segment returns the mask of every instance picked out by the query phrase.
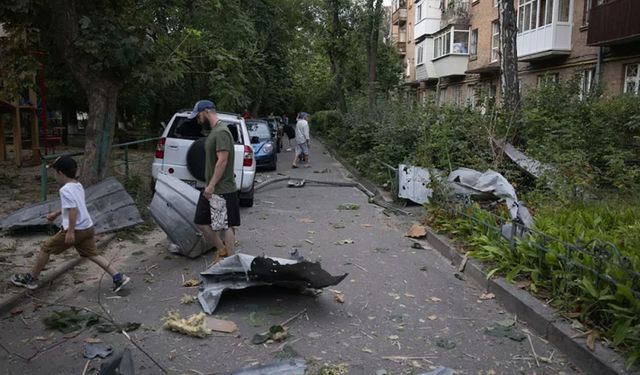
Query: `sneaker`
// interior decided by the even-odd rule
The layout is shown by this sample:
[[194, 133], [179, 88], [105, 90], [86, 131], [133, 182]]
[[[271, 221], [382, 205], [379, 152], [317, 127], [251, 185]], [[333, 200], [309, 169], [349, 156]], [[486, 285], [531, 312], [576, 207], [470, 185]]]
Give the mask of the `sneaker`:
[[130, 279], [128, 276], [124, 275], [123, 274], [121, 278], [119, 281], [115, 281], [114, 279], [114, 287], [113, 291], [116, 293], [120, 291], [124, 285], [126, 285], [129, 281], [130, 283]]
[[37, 284], [31, 275], [31, 274], [27, 273], [23, 273], [21, 274], [15, 274], [11, 276], [10, 280], [14, 285], [24, 287], [32, 290], [37, 288], [38, 286]]

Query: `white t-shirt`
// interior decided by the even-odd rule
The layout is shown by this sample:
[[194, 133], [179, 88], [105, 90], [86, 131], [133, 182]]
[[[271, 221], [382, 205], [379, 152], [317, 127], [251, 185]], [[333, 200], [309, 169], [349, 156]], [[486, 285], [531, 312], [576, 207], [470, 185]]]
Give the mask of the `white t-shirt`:
[[295, 139], [297, 144], [301, 144], [305, 143], [310, 139], [309, 134], [309, 126], [307, 121], [303, 119], [299, 119], [296, 125], [296, 135]]
[[60, 193], [62, 213], [62, 226], [66, 231], [69, 227], [69, 208], [77, 208], [77, 213], [76, 224], [75, 229], [80, 230], [90, 228], [93, 224], [93, 223], [87, 209], [85, 201], [85, 193], [82, 185], [77, 182], [69, 182], [60, 188], [59, 193]]

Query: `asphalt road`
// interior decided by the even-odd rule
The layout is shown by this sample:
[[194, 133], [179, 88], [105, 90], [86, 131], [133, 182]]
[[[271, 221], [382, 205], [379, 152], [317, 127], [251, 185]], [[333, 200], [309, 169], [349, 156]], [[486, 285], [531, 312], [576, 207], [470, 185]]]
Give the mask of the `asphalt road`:
[[[22, 314], [0, 319], [0, 343], [9, 350], [25, 357], [38, 353], [30, 362], [0, 351], [0, 374], [83, 374], [96, 374], [102, 360], [95, 359], [88, 363], [82, 354], [83, 339], [97, 338], [119, 350], [131, 347], [137, 374], [161, 374], [161, 370], [144, 354], [119, 333], [97, 333], [94, 328], [66, 335], [44, 329], [42, 318], [66, 307], [49, 305], [41, 301], [85, 307], [104, 314], [99, 302], [118, 322], [141, 322], [143, 326], [129, 335], [157, 362], [171, 373], [182, 374], [227, 373], [240, 368], [269, 362], [287, 344], [307, 360], [313, 374], [423, 374], [438, 366], [451, 367], [458, 374], [578, 374], [555, 348], [531, 333], [529, 338], [519, 341], [487, 334], [487, 326], [516, 324], [505, 331], [527, 336], [527, 328], [506, 312], [496, 300], [481, 300], [479, 296], [485, 292], [472, 283], [454, 277], [455, 269], [433, 249], [414, 249], [404, 234], [416, 217], [395, 216], [370, 203], [362, 192], [352, 187], [310, 186], [288, 189], [284, 183], [275, 183], [257, 192], [254, 207], [242, 210], [242, 225], [238, 230], [239, 251], [247, 254], [286, 257], [295, 249], [308, 260], [320, 260], [323, 268], [333, 274], [350, 273], [341, 284], [316, 296], [270, 287], [225, 293], [214, 316], [235, 322], [240, 329], [234, 334], [217, 333], [201, 340], [162, 329], [163, 318], [171, 311], [178, 311], [183, 317], [202, 311], [197, 304], [180, 304], [184, 294], [195, 295], [198, 288], [182, 288], [182, 280], [197, 276], [211, 255], [192, 260], [168, 254], [165, 236], [159, 231], [152, 232], [135, 249], [111, 247], [106, 254], [133, 278], [133, 282], [114, 299], [107, 277], [99, 288], [100, 275], [94, 266], [83, 265], [50, 287], [37, 291], [33, 300], [21, 305]], [[259, 174], [260, 181], [277, 178], [283, 174], [311, 179], [345, 182], [349, 176], [342, 166], [329, 156], [321, 145], [314, 143], [311, 149], [312, 168], [291, 169], [291, 152], [281, 152], [277, 171]], [[251, 337], [305, 309], [306, 313], [289, 323], [289, 337], [282, 342], [253, 346]], [[356, 210], [340, 210], [338, 206], [349, 203], [360, 205]], [[344, 293], [344, 303], [336, 301], [335, 290]], [[537, 365], [532, 352], [532, 344], [539, 359]]]

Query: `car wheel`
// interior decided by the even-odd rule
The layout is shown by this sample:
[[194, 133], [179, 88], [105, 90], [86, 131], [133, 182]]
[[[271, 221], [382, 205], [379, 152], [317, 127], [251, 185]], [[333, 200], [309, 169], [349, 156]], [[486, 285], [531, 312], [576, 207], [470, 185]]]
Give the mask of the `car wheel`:
[[252, 207], [254, 203], [254, 189], [252, 186], [252, 188], [249, 192], [245, 193], [240, 193], [239, 205], [242, 207]]
[[205, 169], [206, 157], [205, 146], [206, 136], [197, 140], [192, 144], [187, 153], [187, 168], [191, 175], [197, 179], [201, 181], [205, 181]]

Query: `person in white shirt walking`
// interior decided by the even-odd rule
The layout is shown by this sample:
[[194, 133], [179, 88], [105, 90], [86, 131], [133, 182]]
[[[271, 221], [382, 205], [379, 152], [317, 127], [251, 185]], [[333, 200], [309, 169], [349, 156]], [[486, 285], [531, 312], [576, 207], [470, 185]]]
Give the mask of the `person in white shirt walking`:
[[295, 135], [296, 133], [295, 140], [296, 145], [295, 148], [295, 154], [292, 166], [292, 168], [298, 168], [298, 162], [300, 162], [306, 167], [310, 167], [309, 160], [309, 141], [310, 141], [308, 120], [308, 114], [302, 111], [296, 124]]
[[86, 257], [99, 266], [112, 276], [114, 292], [118, 292], [122, 287], [130, 281], [129, 277], [120, 273], [102, 256], [97, 251], [94, 225], [86, 207], [84, 187], [76, 180], [77, 164], [70, 156], [60, 156], [48, 168], [54, 169], [56, 181], [62, 186], [59, 191], [61, 202], [61, 209], [47, 215], [47, 220], [52, 221], [62, 214], [62, 229], [44, 243], [37, 257], [36, 262], [29, 273], [15, 274], [11, 276], [10, 281], [15, 285], [35, 290], [38, 286], [36, 282], [38, 277], [48, 262], [51, 254], [61, 254], [73, 245], [81, 257]]

